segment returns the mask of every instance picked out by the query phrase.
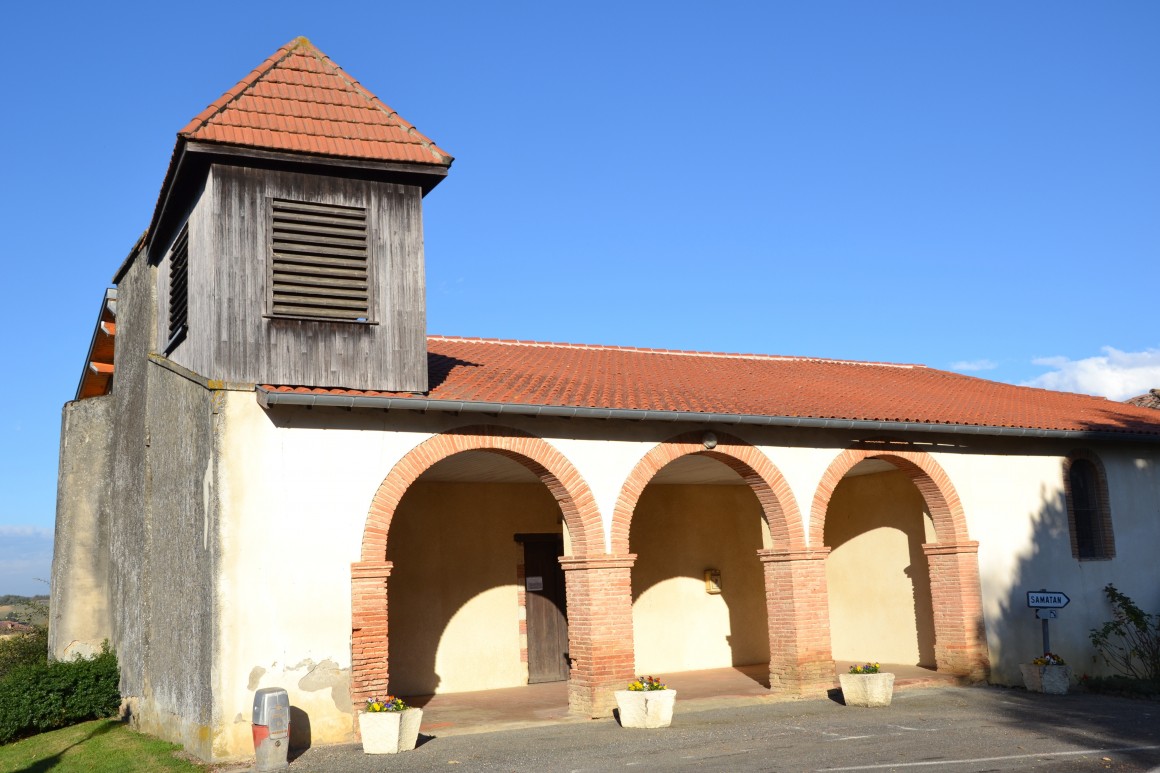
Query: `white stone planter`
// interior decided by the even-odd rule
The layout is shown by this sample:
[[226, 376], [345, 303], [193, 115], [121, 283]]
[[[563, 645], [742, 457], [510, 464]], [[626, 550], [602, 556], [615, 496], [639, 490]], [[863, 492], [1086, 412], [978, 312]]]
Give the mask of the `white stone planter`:
[[391, 754], [414, 749], [416, 745], [423, 711], [417, 708], [410, 708], [403, 711], [387, 712], [360, 712], [358, 716], [360, 733], [364, 752], [368, 754]]
[[895, 674], [889, 673], [857, 674], [846, 673], [838, 675], [845, 705], [850, 706], [873, 707], [885, 707], [891, 704]]
[[664, 690], [642, 691], [619, 690], [615, 692], [621, 726], [627, 728], [655, 728], [668, 727], [671, 723], [677, 691], [669, 689]]
[[1061, 695], [1067, 694], [1070, 684], [1071, 670], [1069, 665], [1047, 665], [1021, 664], [1020, 667], [1026, 689], [1030, 692], [1036, 692]]

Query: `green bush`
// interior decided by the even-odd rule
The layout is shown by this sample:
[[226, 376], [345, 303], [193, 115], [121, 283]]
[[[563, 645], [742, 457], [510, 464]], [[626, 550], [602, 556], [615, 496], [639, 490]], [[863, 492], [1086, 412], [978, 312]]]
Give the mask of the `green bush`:
[[87, 720], [112, 716], [118, 711], [121, 700], [118, 688], [119, 670], [115, 654], [106, 643], [95, 658], [19, 665], [0, 678], [0, 745], [21, 736], [67, 726]]
[[1098, 629], [1091, 629], [1089, 638], [1105, 662], [1125, 677], [1155, 682], [1160, 681], [1160, 614], [1150, 615], [1139, 608], [1132, 600], [1109, 583], [1103, 590], [1113, 608], [1113, 620], [1106, 623]]

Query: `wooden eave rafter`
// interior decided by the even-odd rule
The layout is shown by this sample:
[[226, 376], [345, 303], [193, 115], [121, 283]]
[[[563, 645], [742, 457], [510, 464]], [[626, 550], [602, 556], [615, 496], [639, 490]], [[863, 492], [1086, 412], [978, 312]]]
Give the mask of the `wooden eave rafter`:
[[75, 398], [79, 400], [108, 394], [111, 389], [114, 370], [114, 359], [116, 326], [115, 322], [117, 289], [108, 289], [106, 293], [90, 344], [86, 359], [87, 363], [80, 380]]

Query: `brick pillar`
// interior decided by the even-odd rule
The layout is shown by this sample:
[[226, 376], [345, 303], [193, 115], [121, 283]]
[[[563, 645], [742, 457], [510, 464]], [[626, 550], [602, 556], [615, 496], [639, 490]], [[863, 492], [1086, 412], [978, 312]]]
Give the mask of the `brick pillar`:
[[390, 561], [365, 561], [352, 564], [352, 648], [351, 701], [357, 708], [373, 697], [382, 697], [388, 694], [388, 629], [387, 584], [393, 565]]
[[977, 554], [979, 544], [976, 540], [952, 543], [931, 543], [922, 545], [928, 561], [933, 605], [936, 663], [938, 671], [964, 676], [977, 681], [985, 680], [989, 672], [989, 662], [983, 618]]
[[560, 562], [565, 572], [568, 616], [570, 672], [569, 681], [569, 707], [570, 713], [593, 718], [609, 717], [615, 704], [614, 690], [623, 689], [634, 677], [635, 662], [632, 611], [631, 569], [636, 557], [633, 553], [613, 556], [563, 557]]
[[825, 560], [831, 549], [827, 547], [792, 550], [758, 550], [758, 556], [764, 567], [770, 649], [770, 683], [772, 692], [796, 696], [822, 697], [835, 685], [835, 673], [830, 640], [828, 595]]

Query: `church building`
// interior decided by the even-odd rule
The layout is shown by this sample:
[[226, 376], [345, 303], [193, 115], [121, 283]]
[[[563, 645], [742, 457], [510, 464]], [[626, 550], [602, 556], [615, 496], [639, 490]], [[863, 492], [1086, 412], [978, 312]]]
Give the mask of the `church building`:
[[181, 129], [148, 226], [104, 291], [76, 397], [63, 411], [50, 642], [55, 658], [94, 652], [107, 638], [117, 650], [126, 707], [139, 726], [211, 761], [252, 755], [250, 713], [255, 689], [284, 686], [318, 744], [354, 741], [357, 710], [373, 695], [421, 696], [566, 681], [568, 709], [583, 717], [610, 717], [613, 693], [639, 673], [668, 674], [760, 664], [771, 695], [817, 698], [835, 686], [835, 665], [869, 658], [997, 684], [1019, 684], [1019, 664], [1040, 653], [1040, 630], [1025, 593], [1045, 588], [1067, 593], [1071, 604], [1052, 625], [1052, 646], [1084, 671], [1098, 673], [1086, 632], [1111, 617], [1102, 589], [1111, 582], [1147, 609], [1160, 609], [1154, 566], [1160, 538], [1160, 412], [1098, 398], [1008, 385], [916, 365], [427, 335], [422, 204], [449, 175], [453, 157], [301, 37], [285, 45]]

